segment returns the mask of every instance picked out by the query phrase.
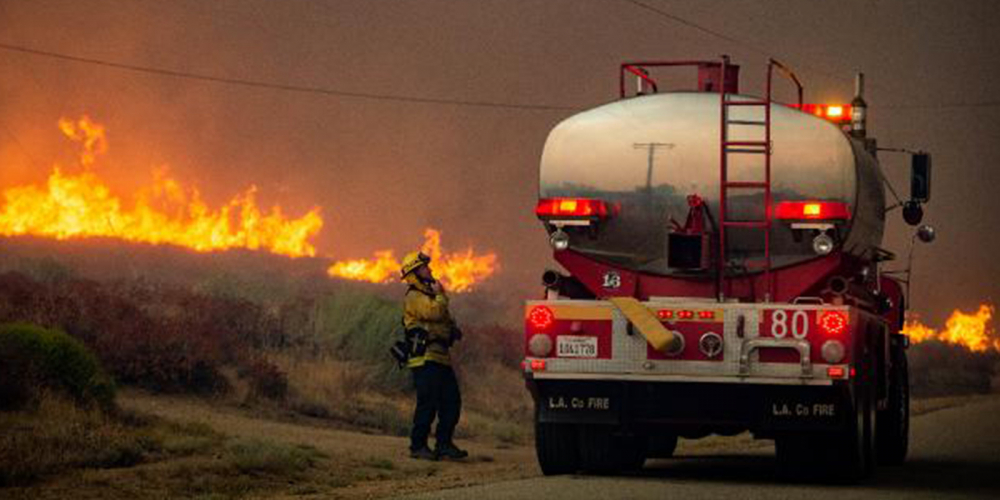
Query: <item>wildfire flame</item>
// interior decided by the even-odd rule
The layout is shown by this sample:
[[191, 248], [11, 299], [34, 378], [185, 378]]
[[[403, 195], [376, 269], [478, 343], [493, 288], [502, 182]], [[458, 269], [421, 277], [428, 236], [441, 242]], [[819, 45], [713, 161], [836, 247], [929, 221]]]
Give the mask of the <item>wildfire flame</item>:
[[973, 352], [983, 353], [992, 350], [1000, 352], [1000, 339], [991, 322], [995, 309], [991, 304], [982, 304], [975, 313], [964, 313], [956, 308], [948, 319], [944, 330], [938, 331], [923, 324], [915, 318], [906, 321], [902, 333], [908, 335], [912, 343], [918, 343], [933, 340], [949, 344], [961, 346]]
[[[430, 266], [435, 275], [448, 290], [459, 292], [470, 291], [474, 284], [491, 276], [498, 268], [497, 256], [493, 253], [478, 255], [470, 248], [464, 251], [445, 254], [441, 249], [441, 232], [430, 228], [425, 230], [425, 242], [420, 250], [431, 258]], [[375, 252], [375, 257], [371, 259], [348, 260], [334, 263], [328, 270], [328, 274], [332, 276], [375, 283], [386, 283], [398, 280], [401, 263], [390, 249]]]
[[186, 188], [162, 171], [154, 172], [153, 185], [139, 191], [130, 204], [122, 201], [91, 169], [100, 155], [108, 150], [104, 128], [85, 116], [77, 121], [61, 119], [58, 128], [70, 139], [83, 145], [78, 161], [83, 171], [76, 174], [65, 174], [58, 166], [54, 167], [44, 186], [28, 185], [3, 190], [4, 205], [0, 215], [0, 236], [29, 235], [51, 237], [62, 240], [83, 237], [110, 237], [135, 242], [172, 244], [203, 252], [236, 248], [259, 249], [293, 257], [315, 255], [316, 251], [310, 241], [319, 231], [323, 223], [318, 207], [297, 219], [288, 219], [277, 205], [264, 214], [255, 201], [256, 187], [252, 186], [214, 211], [202, 200], [197, 189]]
[[[257, 190], [253, 185], [215, 210], [202, 200], [198, 189], [185, 187], [162, 170], [154, 171], [152, 184], [138, 191], [128, 203], [114, 193], [93, 170], [99, 157], [109, 150], [105, 127], [84, 116], [78, 120], [60, 119], [57, 127], [67, 138], [81, 145], [76, 173], [67, 173], [58, 166], [54, 166], [45, 184], [10, 187], [2, 191], [4, 203], [0, 212], [0, 236], [32, 235], [62, 240], [89, 237], [108, 237], [134, 242], [176, 245], [203, 252], [240, 248], [263, 250], [290, 257], [315, 256], [316, 250], [311, 241], [324, 225], [318, 206], [299, 218], [287, 218], [279, 206], [275, 206], [265, 213], [258, 207], [255, 197]], [[447, 288], [455, 292], [469, 291], [474, 284], [490, 277], [498, 267], [496, 254], [476, 255], [471, 248], [463, 252], [444, 254], [441, 250], [440, 231], [427, 228], [422, 250], [433, 259], [432, 268]], [[327, 271], [332, 276], [375, 282], [390, 282], [397, 278], [400, 266], [392, 251], [379, 251], [372, 260], [357, 260], [334, 263]]]

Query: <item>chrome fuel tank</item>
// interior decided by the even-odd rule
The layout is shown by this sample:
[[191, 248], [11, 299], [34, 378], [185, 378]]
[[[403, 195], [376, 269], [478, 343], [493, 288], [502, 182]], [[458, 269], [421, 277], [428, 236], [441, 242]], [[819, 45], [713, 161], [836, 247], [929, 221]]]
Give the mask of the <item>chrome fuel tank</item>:
[[[695, 194], [704, 199], [713, 218], [718, 219], [720, 190], [720, 101], [717, 93], [677, 92], [636, 97], [615, 102], [571, 116], [553, 128], [546, 142], [540, 165], [540, 198], [583, 197], [600, 199], [616, 207], [615, 213], [593, 231], [570, 227], [571, 248], [594, 258], [635, 270], [667, 275], [679, 273], [667, 266], [667, 237], [672, 219], [683, 225], [688, 213], [687, 196]], [[881, 243], [884, 220], [884, 194], [878, 164], [861, 146], [832, 123], [777, 103], [771, 105], [772, 172], [771, 181], [773, 201], [830, 201], [847, 203], [852, 217], [835, 228], [843, 250], [860, 255]], [[773, 267], [792, 265], [816, 257], [810, 238], [794, 234], [789, 223], [775, 220], [771, 230], [771, 251]], [[765, 128], [752, 122], [763, 122], [763, 108], [758, 106], [730, 107], [729, 140], [762, 141]], [[728, 220], [758, 220], [764, 218], [764, 197], [762, 189], [730, 189], [727, 204]], [[731, 259], [757, 259], [763, 254], [764, 243], [762, 230], [734, 228], [727, 231], [727, 257]], [[765, 178], [763, 154], [729, 154], [729, 181], [760, 181]], [[751, 99], [743, 96], [730, 96], [732, 100]]]

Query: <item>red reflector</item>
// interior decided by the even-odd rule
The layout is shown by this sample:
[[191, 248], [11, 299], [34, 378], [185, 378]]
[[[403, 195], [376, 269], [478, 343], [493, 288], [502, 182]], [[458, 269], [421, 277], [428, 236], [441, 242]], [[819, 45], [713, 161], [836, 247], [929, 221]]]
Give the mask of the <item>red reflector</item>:
[[845, 203], [839, 202], [815, 201], [784, 201], [776, 204], [775, 209], [775, 216], [777, 219], [792, 220], [847, 220], [851, 218], [849, 206]]
[[681, 319], [693, 319], [694, 317], [694, 311], [688, 310], [683, 310], [678, 312], [678, 317]]
[[659, 310], [657, 313], [658, 318], [662, 320], [665, 320], [672, 319], [674, 315], [673, 311], [669, 310]]
[[553, 324], [555, 319], [554, 314], [551, 309], [545, 306], [540, 305], [532, 308], [529, 313], [527, 318], [530, 324], [537, 329], [544, 330]]
[[714, 311], [707, 310], [705, 311], [699, 311], [698, 315], [700, 319], [714, 319], [715, 315]]
[[607, 205], [604, 201], [600, 200], [584, 198], [548, 198], [539, 200], [535, 212], [537, 216], [542, 218], [559, 217], [587, 217], [606, 218], [608, 214], [608, 209]]
[[532, 371], [544, 371], [546, 367], [546, 363], [545, 360], [539, 359], [532, 359], [530, 363], [530, 367]]
[[830, 366], [827, 370], [827, 375], [831, 378], [845, 378], [846, 372], [845, 368], [841, 366]]
[[846, 313], [839, 311], [824, 311], [820, 316], [818, 322], [822, 331], [828, 335], [835, 336], [841, 335], [846, 331], [848, 324], [848, 318]]

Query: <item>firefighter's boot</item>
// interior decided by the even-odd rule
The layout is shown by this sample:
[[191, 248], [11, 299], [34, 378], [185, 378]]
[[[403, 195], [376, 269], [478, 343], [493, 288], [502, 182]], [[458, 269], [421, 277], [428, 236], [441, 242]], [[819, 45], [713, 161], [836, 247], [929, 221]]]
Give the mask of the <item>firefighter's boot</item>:
[[411, 449], [410, 453], [410, 457], [415, 459], [430, 460], [434, 461], [438, 459], [438, 455], [434, 452], [427, 446], [423, 446], [423, 447], [415, 449]]
[[439, 445], [436, 447], [435, 454], [439, 459], [447, 459], [456, 460], [468, 457], [468, 452], [459, 448], [450, 442], [443, 445]]

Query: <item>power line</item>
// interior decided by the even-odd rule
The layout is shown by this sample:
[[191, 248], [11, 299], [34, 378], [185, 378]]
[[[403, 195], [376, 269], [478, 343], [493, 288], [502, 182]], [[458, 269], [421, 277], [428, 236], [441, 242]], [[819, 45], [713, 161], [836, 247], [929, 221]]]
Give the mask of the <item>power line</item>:
[[[573, 106], [512, 103], [434, 98], [386, 94], [366, 93], [340, 90], [322, 87], [304, 86], [200, 74], [147, 66], [137, 65], [84, 57], [14, 45], [0, 42], [0, 50], [25, 54], [78, 63], [94, 65], [147, 74], [254, 88], [340, 97], [399, 102], [534, 111], [581, 111], [584, 106]], [[1000, 101], [975, 102], [879, 105], [872, 108], [889, 110], [1000, 107]], [[678, 20], [685, 24], [732, 42], [750, 46], [738, 40], [686, 21]], [[676, 17], [634, 0], [622, 0], [667, 15], [672, 19]], [[753, 49], [763, 53], [761, 49]]]
[[[750, 50], [769, 57], [774, 56], [774, 53], [764, 48], [746, 41], [731, 36], [716, 30], [711, 29], [671, 13], [642, 1], [634, 0], [621, 0], [639, 8], [652, 12], [657, 15], [717, 38], [742, 46]], [[836, 74], [808, 65], [798, 65], [816, 73], [821, 74], [830, 78], [844, 80], [845, 76]]]
[[[678, 23], [709, 35], [744, 47], [750, 50], [769, 57], [774, 54], [754, 44], [706, 27], [639, 0], [621, 0], [627, 3]], [[873, 108], [883, 110], [930, 109], [989, 107], [1000, 107], [1000, 101], [982, 101], [978, 102], [941, 103], [881, 105], [872, 106]], [[828, 72], [815, 67], [803, 66], [805, 68], [831, 78], [844, 80], [844, 76]]]
[[1000, 107], [1000, 101], [982, 101], [978, 102], [958, 102], [950, 103], [946, 102], [938, 103], [913, 104], [885, 105], [869, 106], [874, 109], [883, 110], [915, 110], [938, 109], [971, 108], [981, 108]]
[[225, 77], [187, 72], [155, 67], [138, 65], [78, 56], [15, 45], [0, 42], [0, 50], [20, 53], [72, 62], [95, 65], [134, 72], [208, 82], [291, 92], [317, 94], [338, 97], [425, 104], [430, 104], [539, 111], [578, 111], [579, 107], [539, 104], [527, 104], [435, 98], [358, 92], [319, 87], [276, 83], [272, 82]]
[[715, 37], [721, 39], [740, 45], [764, 55], [771, 55], [768, 51], [753, 44], [730, 36], [695, 23], [656, 7], [640, 1], [634, 0], [622, 0], [642, 9], [649, 11], [678, 23], [689, 27]]

